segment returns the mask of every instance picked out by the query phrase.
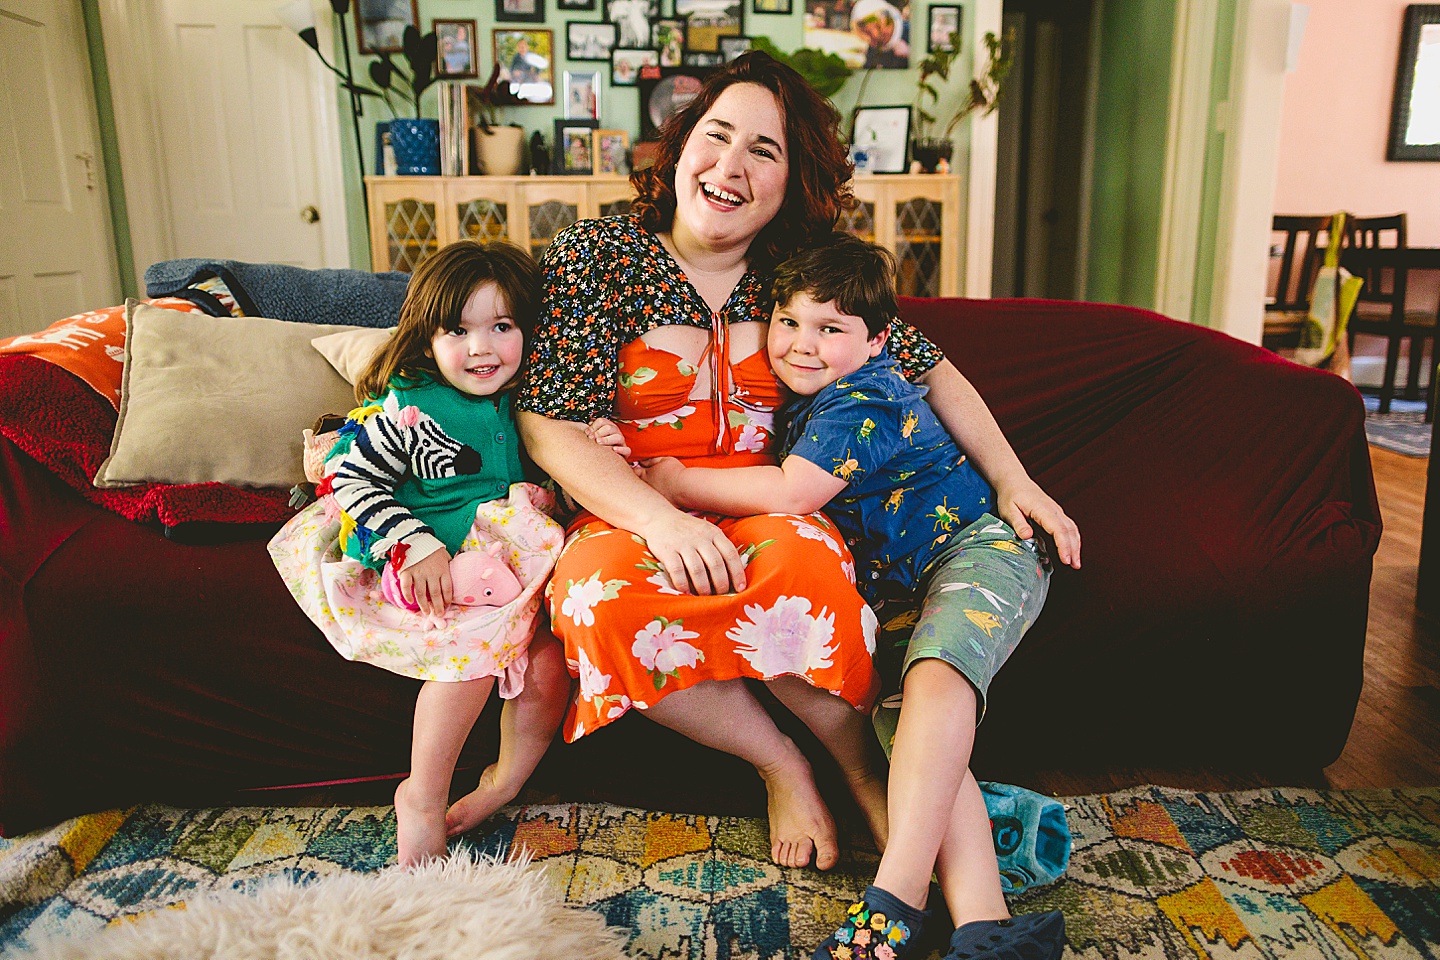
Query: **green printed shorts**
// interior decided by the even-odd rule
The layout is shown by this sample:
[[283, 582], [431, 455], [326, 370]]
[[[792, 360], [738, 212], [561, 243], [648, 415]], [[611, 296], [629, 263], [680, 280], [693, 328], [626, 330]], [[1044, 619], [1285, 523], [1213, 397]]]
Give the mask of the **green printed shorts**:
[[963, 530], [933, 561], [925, 573], [923, 602], [911, 595], [875, 604], [879, 625], [875, 658], [883, 686], [871, 718], [887, 757], [891, 751], [901, 708], [903, 677], [913, 663], [926, 657], [944, 660], [969, 680], [977, 692], [977, 724], [983, 717], [989, 684], [1039, 614], [1049, 589], [1050, 565], [1039, 540], [1020, 540], [1009, 525], [987, 513]]

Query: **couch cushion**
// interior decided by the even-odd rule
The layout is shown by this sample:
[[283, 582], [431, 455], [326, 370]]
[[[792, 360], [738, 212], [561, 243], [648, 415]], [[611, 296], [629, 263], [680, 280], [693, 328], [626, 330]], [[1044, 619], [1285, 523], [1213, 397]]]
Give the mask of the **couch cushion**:
[[95, 476], [95, 486], [108, 488], [146, 482], [173, 483], [219, 482], [241, 487], [289, 487], [304, 481], [301, 432], [321, 414], [349, 410], [353, 404], [352, 388], [309, 343], [318, 335], [336, 332], [335, 326], [291, 323], [256, 317], [216, 318], [178, 314], [131, 300], [127, 305], [126, 361], [121, 406], [110, 455]]
[[375, 354], [386, 343], [394, 331], [390, 329], [366, 329], [327, 334], [314, 339], [310, 342], [348, 383], [356, 383]]

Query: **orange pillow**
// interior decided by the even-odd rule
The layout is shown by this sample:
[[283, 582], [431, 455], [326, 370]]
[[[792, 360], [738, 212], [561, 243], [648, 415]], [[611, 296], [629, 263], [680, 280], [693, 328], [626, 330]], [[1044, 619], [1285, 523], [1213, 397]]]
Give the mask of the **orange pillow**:
[[[125, 339], [125, 308], [124, 304], [68, 317], [53, 324], [41, 332], [0, 340], [0, 354], [27, 354], [55, 363], [81, 379], [119, 410]], [[200, 307], [189, 300], [169, 297], [146, 301], [155, 306], [184, 312], [203, 313]]]

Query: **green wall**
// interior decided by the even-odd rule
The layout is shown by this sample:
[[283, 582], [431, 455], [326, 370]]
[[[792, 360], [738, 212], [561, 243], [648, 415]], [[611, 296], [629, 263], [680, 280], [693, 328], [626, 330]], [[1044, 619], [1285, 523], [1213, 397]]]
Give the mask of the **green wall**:
[[1212, 68], [1211, 100], [1201, 203], [1199, 235], [1197, 239], [1195, 287], [1192, 300], [1191, 321], [1209, 327], [1224, 318], [1212, 317], [1213, 274], [1215, 269], [1218, 221], [1222, 197], [1221, 192], [1227, 144], [1226, 125], [1219, 122], [1217, 114], [1229, 101], [1233, 51], [1230, 40], [1233, 36], [1238, 0], [1220, 0], [1217, 11], [1217, 41]]

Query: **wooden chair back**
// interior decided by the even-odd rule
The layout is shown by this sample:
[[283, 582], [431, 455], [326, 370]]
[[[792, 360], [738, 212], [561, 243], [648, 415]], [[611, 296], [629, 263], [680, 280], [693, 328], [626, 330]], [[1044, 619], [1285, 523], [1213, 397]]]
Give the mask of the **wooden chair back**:
[[1266, 311], [1279, 314], [1298, 313], [1303, 314], [1308, 310], [1315, 275], [1322, 263], [1331, 225], [1331, 216], [1274, 215], [1272, 226], [1271, 265], [1270, 274], [1272, 282], [1267, 294]]
[[[1357, 319], [1367, 316], [1376, 320], [1379, 312], [1398, 326], [1403, 325], [1408, 273], [1405, 260], [1407, 247], [1407, 214], [1402, 213], [1388, 216], [1354, 218], [1347, 222], [1348, 247], [1341, 260], [1350, 272], [1365, 281], [1357, 302]], [[1364, 305], [1381, 305], [1385, 311], [1366, 310]]]

